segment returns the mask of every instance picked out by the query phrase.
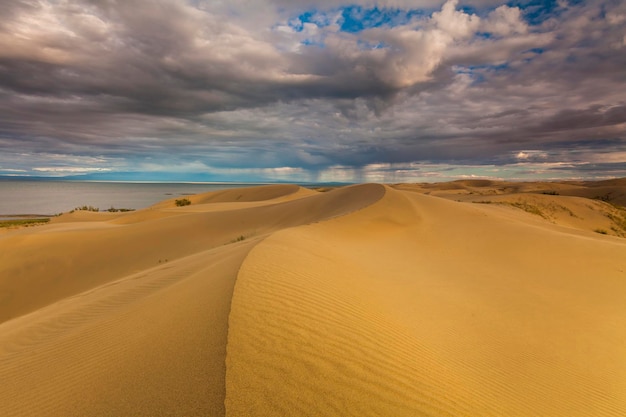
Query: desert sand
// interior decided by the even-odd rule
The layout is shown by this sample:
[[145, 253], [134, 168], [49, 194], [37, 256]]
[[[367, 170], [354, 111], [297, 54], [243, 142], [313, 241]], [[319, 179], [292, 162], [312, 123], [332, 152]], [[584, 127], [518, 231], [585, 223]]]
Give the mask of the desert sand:
[[192, 204], [178, 208], [173, 198], [139, 211], [120, 213], [69, 212], [35, 228], [0, 229], [0, 416], [622, 416], [626, 415], [626, 209], [626, 181], [543, 183], [511, 183], [481, 180], [434, 184], [367, 184], [317, 191], [292, 185], [261, 186], [188, 196]]

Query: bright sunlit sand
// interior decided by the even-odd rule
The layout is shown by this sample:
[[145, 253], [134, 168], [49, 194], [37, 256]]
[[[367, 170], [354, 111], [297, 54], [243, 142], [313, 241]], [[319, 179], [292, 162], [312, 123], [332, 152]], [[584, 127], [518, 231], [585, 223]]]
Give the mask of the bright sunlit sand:
[[0, 416], [626, 416], [626, 208], [626, 180], [591, 183], [512, 183], [489, 181], [460, 181], [436, 184], [356, 185], [321, 192], [292, 185], [258, 186], [187, 196], [190, 204], [178, 207], [174, 198], [142, 210], [124, 213], [68, 212], [41, 226], [0, 228]]

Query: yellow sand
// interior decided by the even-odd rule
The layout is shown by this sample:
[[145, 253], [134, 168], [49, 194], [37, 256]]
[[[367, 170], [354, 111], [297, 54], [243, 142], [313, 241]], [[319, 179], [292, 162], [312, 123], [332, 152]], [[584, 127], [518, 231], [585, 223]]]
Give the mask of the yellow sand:
[[[188, 197], [193, 204], [177, 208], [172, 199], [141, 211], [119, 214], [75, 213], [62, 216], [49, 225], [8, 231], [0, 235], [0, 377], [0, 416], [102, 416], [106, 415], [179, 416], [626, 416], [626, 239], [619, 237], [621, 209], [591, 198], [591, 184], [563, 184], [558, 195], [542, 194], [558, 185], [461, 182], [435, 185], [358, 185], [321, 193], [287, 185], [231, 190]], [[623, 190], [620, 182], [595, 185], [610, 188], [616, 196]]]

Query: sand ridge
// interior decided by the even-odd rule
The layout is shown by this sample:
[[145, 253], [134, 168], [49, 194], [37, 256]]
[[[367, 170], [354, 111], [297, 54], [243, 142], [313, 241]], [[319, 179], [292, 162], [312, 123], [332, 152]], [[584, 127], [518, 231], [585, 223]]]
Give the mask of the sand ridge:
[[[57, 218], [49, 225], [9, 231], [0, 237], [0, 378], [0, 410], [7, 416], [54, 415], [206, 415], [219, 416], [278, 415], [475, 416], [623, 416], [626, 409], [626, 239], [595, 232], [594, 228], [617, 226], [621, 208], [613, 202], [554, 193], [592, 187], [588, 184], [523, 184], [492, 181], [463, 181], [450, 184], [357, 185], [318, 192], [289, 185], [255, 187], [190, 196], [190, 206], [177, 207], [172, 199], [141, 211], [126, 213], [75, 213]], [[613, 195], [619, 195], [621, 182], [601, 185], [615, 187]]]

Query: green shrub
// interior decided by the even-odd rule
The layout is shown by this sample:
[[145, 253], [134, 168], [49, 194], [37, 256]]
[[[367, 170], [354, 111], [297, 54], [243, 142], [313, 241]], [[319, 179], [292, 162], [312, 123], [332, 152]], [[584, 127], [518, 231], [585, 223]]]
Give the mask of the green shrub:
[[72, 213], [75, 211], [84, 211], [99, 212], [99, 208], [91, 206], [84, 205], [84, 206], [77, 207], [73, 210], [69, 212]]
[[191, 204], [191, 202], [189, 199], [185, 198], [181, 199], [179, 199], [175, 200], [176, 207], [177, 206], [186, 206]]

